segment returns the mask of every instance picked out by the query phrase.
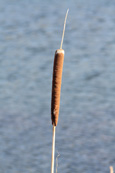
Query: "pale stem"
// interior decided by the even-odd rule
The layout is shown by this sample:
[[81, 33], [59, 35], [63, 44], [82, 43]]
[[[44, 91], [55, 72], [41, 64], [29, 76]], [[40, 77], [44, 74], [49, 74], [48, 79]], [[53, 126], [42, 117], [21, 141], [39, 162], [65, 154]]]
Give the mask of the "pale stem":
[[56, 128], [53, 124], [53, 128], [52, 141], [52, 154], [51, 167], [51, 173], [54, 173], [54, 163], [55, 149], [55, 130]]
[[63, 30], [62, 38], [61, 42], [60, 49], [62, 49], [63, 42], [65, 30], [66, 23], [67, 17], [69, 10], [70, 9], [67, 9], [66, 16], [65, 17]]

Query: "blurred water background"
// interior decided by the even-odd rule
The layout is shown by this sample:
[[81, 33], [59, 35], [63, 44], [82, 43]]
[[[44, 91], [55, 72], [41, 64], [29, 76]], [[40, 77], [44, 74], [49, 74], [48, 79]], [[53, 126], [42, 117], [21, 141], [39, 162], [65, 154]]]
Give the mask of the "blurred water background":
[[115, 0], [73, 0], [69, 1], [53, 0], [19, 0], [1, 0], [0, 3], [0, 173], [43, 173], [50, 172], [52, 133], [52, 129], [50, 117], [51, 88], [54, 53], [60, 46], [62, 32], [64, 19], [67, 8], [70, 9], [67, 22], [63, 48], [65, 52], [61, 98], [61, 103], [59, 121], [56, 131], [56, 157], [60, 152], [58, 171], [60, 173], [80, 172], [85, 173], [108, 173], [110, 164], [115, 168]]

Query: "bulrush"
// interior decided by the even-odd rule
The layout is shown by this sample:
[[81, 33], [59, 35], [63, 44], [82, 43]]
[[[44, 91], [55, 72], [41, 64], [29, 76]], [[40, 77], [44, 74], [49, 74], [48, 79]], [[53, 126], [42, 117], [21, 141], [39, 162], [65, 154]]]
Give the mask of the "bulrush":
[[52, 145], [52, 152], [51, 169], [51, 173], [54, 173], [54, 163], [55, 147], [55, 129], [57, 125], [58, 121], [59, 114], [60, 100], [61, 85], [62, 77], [63, 64], [64, 58], [64, 50], [62, 48], [64, 36], [65, 30], [66, 21], [69, 9], [68, 8], [65, 18], [63, 32], [62, 37], [60, 49], [57, 49], [55, 53], [54, 60], [53, 73], [52, 86], [52, 90], [51, 107], [51, 116], [53, 128]]

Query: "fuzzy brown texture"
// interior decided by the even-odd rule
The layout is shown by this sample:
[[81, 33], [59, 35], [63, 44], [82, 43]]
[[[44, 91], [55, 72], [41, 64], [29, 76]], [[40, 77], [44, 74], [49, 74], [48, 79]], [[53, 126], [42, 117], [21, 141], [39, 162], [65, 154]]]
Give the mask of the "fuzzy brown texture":
[[[54, 60], [53, 73], [52, 88], [52, 92], [51, 107], [51, 113], [52, 125], [57, 126], [59, 113], [60, 101], [61, 84], [62, 78], [63, 63], [64, 59], [64, 52], [62, 49], [62, 53], [59, 49], [57, 51], [56, 49]], [[60, 51], [59, 53], [57, 52]]]

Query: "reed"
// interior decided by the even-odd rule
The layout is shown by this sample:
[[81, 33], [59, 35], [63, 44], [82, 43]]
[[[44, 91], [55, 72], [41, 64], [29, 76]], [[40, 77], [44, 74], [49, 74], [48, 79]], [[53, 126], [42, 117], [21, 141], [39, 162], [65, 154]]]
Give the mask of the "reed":
[[53, 74], [52, 87], [52, 91], [51, 108], [51, 118], [53, 127], [52, 140], [52, 150], [51, 167], [51, 173], [54, 173], [54, 164], [55, 148], [55, 134], [56, 128], [58, 121], [59, 114], [60, 100], [61, 85], [62, 77], [63, 66], [64, 56], [64, 50], [62, 48], [64, 36], [66, 23], [68, 13], [69, 9], [68, 9], [66, 13], [65, 19], [64, 22], [64, 24], [62, 38], [60, 48], [61, 49], [57, 49], [55, 53], [54, 59]]
[[[52, 130], [52, 149], [51, 166], [51, 173], [54, 173], [54, 162], [55, 158], [54, 160], [55, 152], [55, 136], [56, 128], [58, 121], [59, 114], [60, 100], [61, 87], [62, 75], [63, 68], [64, 54], [64, 50], [62, 48], [64, 36], [66, 23], [67, 17], [69, 10], [69, 8], [66, 13], [66, 16], [65, 17], [63, 30], [61, 42], [60, 49], [57, 49], [55, 52], [54, 58], [53, 73], [52, 86], [52, 90], [51, 107], [51, 118], [53, 127]], [[111, 165], [110, 168], [110, 173], [114, 173], [113, 167]], [[57, 173], [58, 161], [56, 158], [56, 173]]]

